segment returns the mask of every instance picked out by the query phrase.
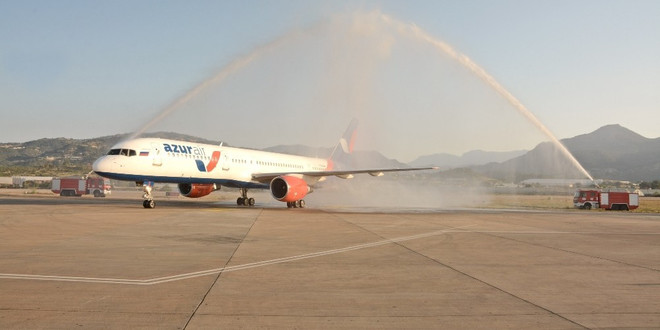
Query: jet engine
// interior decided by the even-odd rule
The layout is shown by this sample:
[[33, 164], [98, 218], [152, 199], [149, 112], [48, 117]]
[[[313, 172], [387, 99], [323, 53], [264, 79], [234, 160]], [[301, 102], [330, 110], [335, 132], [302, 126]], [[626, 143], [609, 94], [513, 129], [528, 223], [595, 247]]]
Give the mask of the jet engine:
[[300, 178], [288, 175], [275, 177], [270, 184], [271, 195], [276, 199], [283, 202], [295, 202], [305, 197], [311, 190], [310, 188], [304, 180]]
[[208, 195], [216, 189], [216, 184], [195, 184], [181, 183], [177, 185], [182, 196], [193, 198], [197, 198], [202, 197]]

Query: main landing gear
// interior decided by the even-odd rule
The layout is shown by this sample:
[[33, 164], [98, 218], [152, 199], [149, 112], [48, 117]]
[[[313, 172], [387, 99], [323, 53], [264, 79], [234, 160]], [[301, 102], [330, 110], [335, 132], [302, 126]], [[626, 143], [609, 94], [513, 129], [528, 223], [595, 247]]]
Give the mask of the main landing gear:
[[144, 199], [143, 203], [143, 207], [146, 208], [151, 208], [151, 209], [155, 207], [155, 202], [151, 193], [153, 188], [154, 183], [152, 182], [144, 182], [143, 185], [143, 192], [144, 190], [143, 199]]
[[247, 193], [248, 189], [246, 188], [240, 188], [241, 197], [237, 197], [237, 205], [240, 206], [254, 206], [255, 204], [255, 199], [253, 198], [248, 198]]
[[305, 206], [305, 201], [301, 199], [302, 200], [300, 200], [293, 202], [287, 202], [287, 208], [304, 208]]

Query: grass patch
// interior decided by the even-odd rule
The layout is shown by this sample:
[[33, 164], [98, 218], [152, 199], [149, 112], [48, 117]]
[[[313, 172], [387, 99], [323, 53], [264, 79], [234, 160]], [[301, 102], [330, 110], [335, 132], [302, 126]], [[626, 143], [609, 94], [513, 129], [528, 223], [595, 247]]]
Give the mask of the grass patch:
[[[573, 195], [519, 195], [497, 194], [491, 196], [490, 203], [485, 207], [490, 208], [518, 208], [541, 209], [555, 209], [560, 210], [575, 209], [573, 205]], [[660, 213], [660, 197], [640, 197], [640, 207], [631, 212], [640, 213]]]
[[545, 209], [573, 209], [573, 196], [551, 195], [519, 195], [497, 194], [491, 196], [490, 204], [486, 207], [493, 208], [522, 208]]

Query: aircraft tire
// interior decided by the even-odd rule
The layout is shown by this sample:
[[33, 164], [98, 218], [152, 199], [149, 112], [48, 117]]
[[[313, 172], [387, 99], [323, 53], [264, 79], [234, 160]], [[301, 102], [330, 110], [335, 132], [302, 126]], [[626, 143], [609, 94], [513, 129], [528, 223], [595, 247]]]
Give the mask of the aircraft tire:
[[155, 201], [153, 200], [144, 200], [143, 202], [143, 206], [144, 208], [148, 208], [152, 209], [155, 208]]
[[254, 206], [255, 204], [255, 200], [254, 198], [251, 198], [247, 199], [247, 204], [250, 206]]

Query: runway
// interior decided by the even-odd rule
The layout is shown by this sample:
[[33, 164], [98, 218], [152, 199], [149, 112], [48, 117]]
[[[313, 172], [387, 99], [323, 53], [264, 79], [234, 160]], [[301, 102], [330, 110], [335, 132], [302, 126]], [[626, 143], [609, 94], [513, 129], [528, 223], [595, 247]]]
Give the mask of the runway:
[[660, 215], [611, 212], [508, 210], [436, 210], [385, 212], [336, 208], [288, 210], [277, 204], [241, 209], [230, 202], [162, 200], [156, 209], [143, 209], [138, 199], [44, 198], [4, 195], [0, 197], [0, 327], [4, 329], [29, 328], [242, 328], [660, 328]]

